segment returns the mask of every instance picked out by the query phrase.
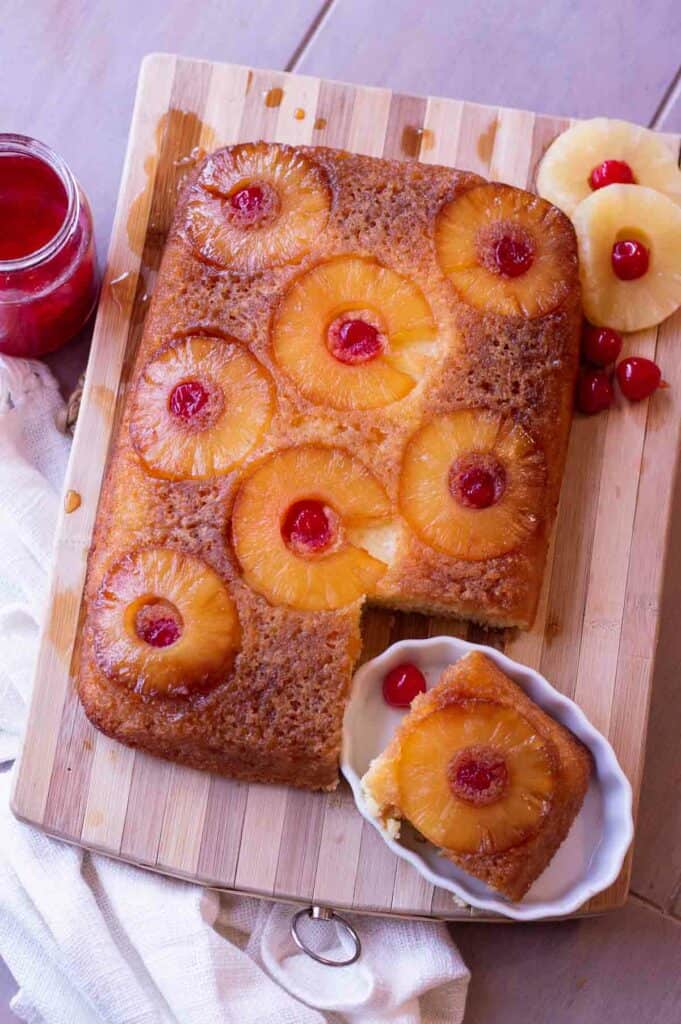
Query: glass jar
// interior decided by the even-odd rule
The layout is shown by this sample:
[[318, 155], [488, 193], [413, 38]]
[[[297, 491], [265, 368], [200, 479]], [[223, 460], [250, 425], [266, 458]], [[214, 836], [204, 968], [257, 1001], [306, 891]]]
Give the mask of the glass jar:
[[56, 350], [74, 336], [90, 316], [97, 300], [98, 278], [92, 217], [88, 201], [65, 162], [46, 145], [25, 136], [0, 133], [0, 354], [34, 357]]

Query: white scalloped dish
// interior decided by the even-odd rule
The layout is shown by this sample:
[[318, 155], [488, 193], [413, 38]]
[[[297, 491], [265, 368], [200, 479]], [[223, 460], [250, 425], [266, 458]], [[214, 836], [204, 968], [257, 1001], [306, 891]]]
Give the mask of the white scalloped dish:
[[[345, 715], [341, 769], [351, 786], [359, 812], [378, 830], [395, 855], [411, 863], [424, 878], [473, 906], [521, 921], [569, 915], [616, 880], [633, 837], [632, 790], [608, 741], [592, 726], [578, 706], [551, 686], [540, 674], [492, 648], [451, 637], [437, 637], [428, 639], [399, 641], [357, 671]], [[371, 760], [385, 750], [406, 710], [389, 707], [382, 698], [382, 679], [391, 668], [406, 661], [415, 663], [425, 675], [429, 689], [436, 683], [443, 669], [474, 649], [484, 653], [525, 690], [529, 697], [552, 717], [567, 727], [592, 751], [595, 768], [581, 809], [558, 853], [521, 901], [514, 904], [440, 855], [436, 848], [405, 826], [399, 839], [391, 838], [368, 811], [359, 783]]]

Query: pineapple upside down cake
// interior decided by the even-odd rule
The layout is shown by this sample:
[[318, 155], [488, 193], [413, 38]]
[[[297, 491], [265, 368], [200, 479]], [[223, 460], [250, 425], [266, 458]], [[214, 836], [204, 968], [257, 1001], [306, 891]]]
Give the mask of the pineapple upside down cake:
[[79, 653], [78, 690], [89, 719], [108, 735], [157, 755], [246, 780], [283, 782], [310, 788], [335, 787], [345, 698], [361, 645], [360, 616], [363, 603], [466, 617], [486, 625], [528, 627], [535, 614], [549, 534], [558, 499], [571, 415], [581, 315], [575, 235], [566, 215], [534, 195], [448, 168], [391, 162], [331, 150], [256, 143], [229, 147], [207, 157], [181, 191], [104, 484], [86, 582], [86, 619]]

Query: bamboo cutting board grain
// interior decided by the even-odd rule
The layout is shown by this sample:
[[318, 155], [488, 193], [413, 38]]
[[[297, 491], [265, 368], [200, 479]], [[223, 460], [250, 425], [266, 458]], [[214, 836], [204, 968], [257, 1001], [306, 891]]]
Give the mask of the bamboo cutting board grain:
[[[88, 724], [75, 695], [73, 649], [79, 627], [86, 562], [108, 449], [126, 389], [179, 183], [202, 149], [260, 138], [295, 144], [324, 144], [372, 155], [448, 164], [520, 186], [531, 186], [538, 158], [568, 122], [526, 112], [485, 107], [446, 99], [413, 97], [300, 76], [153, 54], [143, 64], [83, 401], [66, 486], [83, 500], [67, 502], [59, 525], [49, 609], [41, 640], [31, 712], [13, 799], [14, 813], [57, 836], [160, 871], [258, 895], [387, 913], [463, 918], [487, 916], [458, 906], [393, 855], [356, 811], [346, 785], [329, 795], [238, 783], [153, 759], [109, 740]], [[372, 611], [364, 617], [365, 658], [400, 638], [450, 633], [494, 643], [536, 669], [581, 705], [592, 722], [609, 737], [637, 795], [640, 787], [663, 567], [681, 419], [681, 314], [628, 340], [628, 348], [659, 361], [672, 388], [649, 403], [622, 406], [593, 419], [577, 419], [573, 427], [560, 508], [549, 555], [539, 615], [533, 632], [509, 637], [445, 619]], [[629, 861], [617, 883], [584, 908], [593, 912], [622, 904], [628, 888]], [[668, 138], [676, 153], [680, 139]]]

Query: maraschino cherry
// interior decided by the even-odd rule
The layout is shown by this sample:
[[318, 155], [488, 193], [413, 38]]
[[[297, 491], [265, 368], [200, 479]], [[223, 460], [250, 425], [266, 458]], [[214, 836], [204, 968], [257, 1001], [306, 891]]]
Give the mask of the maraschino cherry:
[[494, 258], [499, 271], [503, 275], [510, 278], [515, 278], [525, 273], [533, 263], [534, 253], [532, 246], [525, 238], [512, 235], [504, 235], [499, 239], [494, 249]]
[[592, 190], [596, 190], [614, 184], [634, 184], [635, 180], [633, 172], [628, 162], [611, 159], [605, 160], [600, 164], [594, 167], [589, 178], [589, 184]]
[[328, 342], [331, 353], [337, 360], [347, 365], [355, 365], [369, 362], [381, 353], [383, 347], [380, 333], [377, 328], [359, 317], [334, 322], [329, 329], [328, 336]]
[[191, 420], [207, 403], [209, 396], [209, 392], [199, 380], [191, 380], [177, 384], [170, 393], [169, 406], [170, 410], [173, 415], [185, 421]]
[[480, 509], [486, 508], [494, 503], [496, 491], [494, 478], [491, 472], [481, 467], [473, 467], [462, 472], [459, 479], [459, 488], [464, 501], [468, 506]]
[[625, 239], [617, 242], [613, 245], [611, 255], [611, 263], [613, 271], [620, 280], [626, 281], [635, 280], [641, 277], [648, 271], [650, 258], [650, 250], [642, 243], [633, 239]]
[[170, 618], [160, 618], [145, 623], [138, 629], [138, 633], [143, 640], [150, 645], [157, 648], [161, 648], [169, 646], [177, 641], [180, 635], [180, 630], [176, 622]]
[[577, 406], [580, 411], [586, 414], [591, 415], [608, 409], [612, 403], [613, 397], [612, 385], [608, 373], [602, 369], [585, 369], [580, 376], [577, 389]]
[[666, 382], [662, 381], [660, 369], [655, 362], [643, 357], [632, 356], [621, 361], [616, 368], [617, 380], [621, 391], [630, 401], [639, 401], [649, 397], [656, 389], [667, 387]]
[[504, 491], [506, 483], [506, 474], [503, 465], [491, 456], [481, 455], [477, 457], [471, 456], [456, 460], [450, 468], [449, 477], [449, 490], [456, 501], [462, 506], [478, 510], [487, 508], [499, 501]]
[[328, 547], [333, 538], [333, 528], [324, 504], [320, 501], [315, 499], [305, 499], [296, 502], [290, 506], [285, 516], [281, 529], [282, 536], [287, 546], [300, 553], [317, 553]]
[[413, 699], [419, 694], [426, 691], [426, 680], [421, 671], [413, 663], [404, 663], [394, 667], [385, 676], [383, 682], [383, 695], [386, 702], [392, 707], [401, 708], [409, 707]]
[[263, 204], [265, 196], [262, 188], [256, 185], [242, 187], [230, 196], [230, 203], [235, 212], [251, 217], [259, 212]]
[[619, 356], [622, 346], [622, 339], [620, 334], [614, 330], [606, 327], [598, 327], [590, 324], [586, 324], [583, 331], [582, 340], [582, 350], [584, 358], [593, 365], [603, 367], [614, 363]]
[[181, 634], [181, 626], [177, 616], [177, 610], [167, 602], [162, 600], [156, 600], [142, 606], [137, 613], [135, 623], [135, 631], [140, 639], [151, 646], [157, 648], [167, 647], [177, 642]]
[[493, 803], [501, 798], [508, 785], [508, 769], [504, 757], [497, 751], [485, 745], [465, 748], [455, 755], [448, 769], [448, 779], [451, 790], [456, 797], [469, 803], [481, 806]]

